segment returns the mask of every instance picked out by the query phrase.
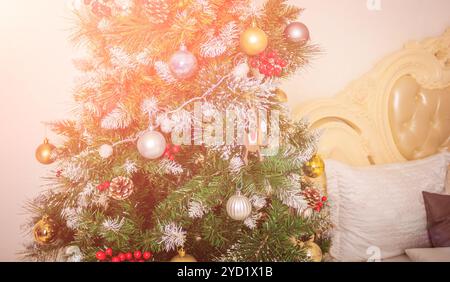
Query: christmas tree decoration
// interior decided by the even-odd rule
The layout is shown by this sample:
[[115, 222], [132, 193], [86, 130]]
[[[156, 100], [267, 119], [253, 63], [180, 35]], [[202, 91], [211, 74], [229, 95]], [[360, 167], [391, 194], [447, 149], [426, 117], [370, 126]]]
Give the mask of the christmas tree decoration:
[[308, 162], [306, 162], [303, 168], [304, 173], [309, 177], [314, 178], [316, 178], [320, 176], [324, 173], [325, 166], [324, 162], [320, 156], [320, 155], [315, 154]]
[[260, 73], [268, 77], [281, 77], [283, 70], [288, 64], [284, 59], [280, 58], [276, 51], [270, 51], [268, 52], [264, 52], [260, 54], [254, 58], [250, 61], [250, 65], [254, 68], [258, 69]]
[[172, 55], [169, 61], [169, 67], [174, 76], [179, 79], [185, 79], [189, 78], [196, 72], [198, 65], [196, 57], [192, 53], [188, 51], [186, 46], [182, 45], [179, 50]]
[[138, 139], [137, 146], [138, 150], [142, 157], [149, 159], [157, 159], [161, 157], [164, 153], [166, 148], [166, 140], [164, 136], [159, 132], [150, 130], [145, 133]]
[[102, 192], [108, 190], [110, 187], [111, 183], [108, 181], [106, 181], [98, 185], [96, 186], [98, 187], [96, 187], [98, 191]]
[[101, 145], [98, 151], [101, 158], [106, 159], [107, 159], [112, 156], [113, 152], [113, 148], [112, 146], [108, 144]]
[[275, 98], [277, 102], [282, 103], [287, 103], [288, 101], [288, 97], [286, 93], [282, 90], [279, 88], [277, 88], [274, 93]]
[[306, 251], [307, 256], [309, 260], [310, 260], [313, 262], [321, 262], [323, 257], [323, 254], [321, 249], [319, 245], [318, 245], [314, 242], [314, 238], [311, 239], [305, 243], [304, 243], [303, 247]]
[[178, 251], [178, 255], [174, 256], [171, 260], [170, 262], [174, 262], [179, 263], [184, 262], [182, 263], [191, 262], [197, 262], [197, 261], [192, 255], [186, 254], [184, 248], [180, 248]]
[[54, 240], [56, 231], [54, 228], [54, 224], [52, 219], [51, 219], [48, 215], [44, 216], [37, 222], [33, 228], [33, 233], [35, 241], [39, 244], [46, 244], [50, 243]]
[[96, 254], [96, 256], [97, 260], [102, 261], [106, 260], [107, 256], [105, 252], [101, 251], [98, 251]]
[[144, 11], [148, 18], [151, 23], [159, 25], [164, 23], [167, 21], [170, 11], [169, 5], [166, 0], [144, 0]]
[[109, 196], [116, 200], [124, 200], [128, 198], [134, 191], [134, 185], [132, 181], [132, 180], [126, 177], [119, 176], [119, 177], [114, 178], [111, 182], [109, 189]]
[[308, 203], [308, 206], [312, 209], [317, 212], [321, 212], [321, 211], [326, 204], [327, 202], [327, 197], [325, 196], [321, 196], [320, 192], [316, 189], [311, 187], [307, 187], [302, 190], [301, 194]]
[[181, 147], [177, 145], [175, 145], [167, 144], [166, 148], [163, 155], [168, 159], [172, 161], [175, 160], [175, 155], [179, 153], [181, 149]]
[[284, 32], [285, 36], [289, 41], [297, 43], [305, 44], [310, 38], [310, 34], [308, 29], [306, 25], [302, 23], [298, 22], [293, 22], [289, 24], [288, 24]]
[[250, 56], [257, 55], [265, 50], [268, 44], [268, 37], [266, 33], [261, 29], [255, 26], [252, 26], [243, 32], [240, 37], [240, 47], [243, 52]]
[[226, 209], [228, 216], [232, 218], [233, 220], [242, 221], [249, 217], [252, 211], [252, 205], [250, 201], [246, 196], [242, 195], [241, 191], [238, 190], [236, 194], [229, 198], [226, 205]]
[[[79, 246], [70, 261], [133, 262], [157, 260], [190, 261], [234, 261], [241, 262], [308, 261], [316, 255], [314, 249], [307, 254], [306, 249], [288, 244], [292, 234], [323, 234], [316, 242], [325, 254], [330, 244], [329, 231], [331, 227], [323, 183], [306, 176], [315, 173], [313, 161], [302, 167], [317, 147], [319, 136], [306, 121], [289, 119], [287, 96], [279, 87], [280, 79], [296, 73], [312, 59], [317, 49], [313, 46], [302, 46], [307, 29], [300, 37], [295, 37], [295, 29], [283, 33], [287, 23], [298, 17], [302, 9], [289, 4], [287, 0], [266, 0], [266, 5], [252, 5], [252, 1], [160, 0], [80, 0], [85, 6], [77, 5], [74, 32], [76, 41], [87, 48], [84, 57], [76, 62], [80, 75], [73, 90], [77, 111], [71, 118], [49, 123], [52, 129], [64, 142], [56, 149], [47, 142], [36, 158], [44, 163], [58, 162], [58, 168], [45, 180], [48, 187], [26, 205], [33, 220], [41, 218], [43, 211], [52, 216], [55, 224], [40, 224], [37, 240], [45, 243], [24, 244], [23, 260], [53, 261], [58, 253], [62, 261], [69, 261], [62, 253], [71, 246]], [[234, 196], [229, 183], [241, 182]], [[183, 250], [182, 246], [189, 246], [190, 256]], [[219, 120], [226, 121], [221, 127]]]
[[147, 251], [143, 252], [139, 250], [135, 250], [134, 252], [118, 252], [115, 256], [113, 251], [112, 248], [108, 248], [104, 251], [100, 250], [96, 253], [96, 257], [97, 261], [123, 262], [144, 262], [150, 260], [153, 256], [153, 254], [149, 251]]
[[42, 164], [47, 165], [51, 164], [55, 161], [52, 157], [52, 153], [55, 149], [56, 147], [50, 143], [49, 144], [49, 139], [45, 138], [43, 144], [42, 144], [36, 149], [35, 156], [38, 161]]

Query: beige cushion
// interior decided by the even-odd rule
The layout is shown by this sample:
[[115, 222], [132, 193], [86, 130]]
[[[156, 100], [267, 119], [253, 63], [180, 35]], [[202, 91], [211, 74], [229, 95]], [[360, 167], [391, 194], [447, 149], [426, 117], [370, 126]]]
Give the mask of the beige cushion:
[[450, 153], [442, 153], [425, 159], [399, 164], [393, 164], [360, 168], [354, 168], [333, 160], [326, 160], [327, 186], [331, 208], [331, 219], [334, 226], [332, 233], [332, 245], [329, 253], [336, 261], [365, 261], [373, 259], [373, 250], [377, 250], [381, 260], [404, 254], [405, 249], [414, 248], [430, 247], [427, 231], [426, 214], [422, 195], [422, 191], [427, 191], [433, 193], [443, 193], [446, 174], [450, 158]]
[[407, 248], [406, 253], [410, 259], [414, 262], [450, 262], [450, 248], [448, 247], [446, 248], [436, 248], [414, 249], [408, 249]]

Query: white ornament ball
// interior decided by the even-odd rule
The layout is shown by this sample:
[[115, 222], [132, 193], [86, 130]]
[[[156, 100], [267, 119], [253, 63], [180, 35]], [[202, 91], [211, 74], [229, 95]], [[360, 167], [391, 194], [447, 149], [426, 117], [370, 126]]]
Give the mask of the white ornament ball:
[[105, 144], [101, 146], [98, 151], [100, 156], [104, 159], [106, 159], [112, 156], [113, 152], [113, 148], [112, 146], [108, 144]]
[[247, 197], [243, 195], [238, 191], [235, 196], [230, 197], [230, 198], [227, 203], [226, 208], [227, 213], [231, 218], [235, 220], [242, 221], [248, 218], [251, 214], [252, 210], [252, 206], [250, 201]]
[[243, 63], [238, 65], [233, 69], [233, 77], [238, 80], [247, 77], [250, 70], [250, 69], [247, 63]]
[[137, 144], [137, 148], [139, 152], [144, 158], [149, 159], [158, 159], [163, 155], [166, 148], [166, 141], [164, 137], [160, 132], [154, 131], [148, 131], [141, 136], [138, 140]]

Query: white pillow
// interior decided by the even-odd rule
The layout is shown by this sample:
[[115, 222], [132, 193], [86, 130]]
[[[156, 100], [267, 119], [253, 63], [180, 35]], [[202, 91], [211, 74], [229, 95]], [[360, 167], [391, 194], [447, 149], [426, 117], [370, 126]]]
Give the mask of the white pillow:
[[356, 261], [379, 260], [402, 255], [409, 248], [430, 247], [427, 231], [426, 214], [423, 201], [422, 192], [443, 193], [447, 169], [450, 159], [450, 153], [442, 153], [425, 159], [398, 164], [392, 164], [360, 168], [353, 168], [337, 161], [326, 160], [327, 187], [331, 209], [331, 219], [333, 223], [332, 240], [330, 254], [336, 261]]
[[408, 249], [407, 248], [406, 253], [410, 259], [414, 262], [450, 262], [450, 248], [448, 247], [446, 248], [437, 248], [415, 249]]

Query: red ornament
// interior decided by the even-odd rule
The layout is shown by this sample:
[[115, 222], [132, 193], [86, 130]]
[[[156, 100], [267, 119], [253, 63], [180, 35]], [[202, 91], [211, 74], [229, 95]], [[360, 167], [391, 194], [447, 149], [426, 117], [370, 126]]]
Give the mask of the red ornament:
[[100, 261], [104, 261], [106, 258], [106, 254], [102, 251], [98, 251], [96, 254], [96, 258]]
[[270, 77], [276, 76], [278, 77], [282, 75], [283, 68], [287, 67], [287, 63], [284, 59], [280, 58], [277, 52], [273, 50], [264, 52], [255, 57], [250, 60], [250, 66], [253, 68], [258, 68], [259, 72], [264, 75]]
[[121, 262], [120, 258], [118, 257], [113, 257], [111, 260], [111, 262]]
[[105, 254], [108, 256], [112, 256], [113, 252], [112, 248], [108, 248], [105, 250]]
[[181, 147], [177, 145], [175, 145], [167, 144], [164, 154], [164, 157], [170, 160], [175, 160], [175, 154], [179, 153], [181, 151]]
[[172, 152], [172, 153], [176, 154], [180, 152], [181, 148], [180, 146], [176, 145], [174, 145], [171, 150]]
[[144, 260], [148, 260], [152, 258], [152, 253], [147, 251], [143, 253], [143, 258]]
[[109, 189], [110, 185], [110, 182], [109, 181], [105, 181], [105, 182], [98, 185], [97, 184], [97, 189], [101, 192], [105, 191], [105, 190]]
[[130, 252], [129, 252], [125, 254], [126, 258], [126, 260], [131, 261], [133, 258], [133, 254]]
[[134, 258], [138, 260], [141, 259], [142, 255], [141, 251], [135, 251], [134, 254]]
[[119, 253], [118, 258], [119, 256], [120, 261], [122, 262], [126, 260], [126, 255], [122, 253]]
[[327, 202], [327, 200], [328, 200], [326, 196], [323, 196], [322, 198], [322, 202]]

